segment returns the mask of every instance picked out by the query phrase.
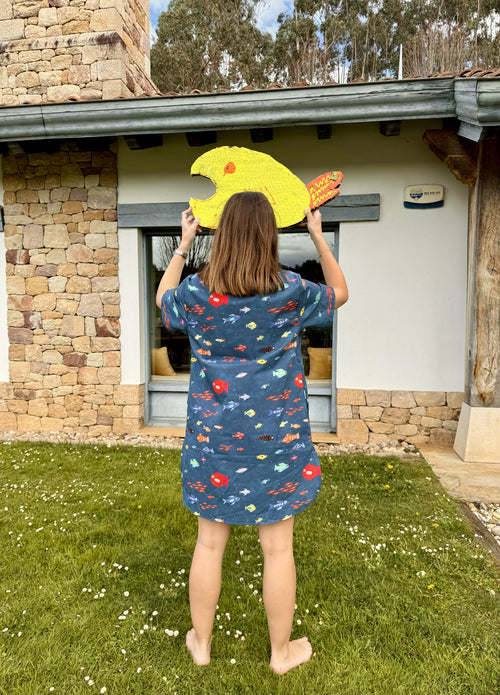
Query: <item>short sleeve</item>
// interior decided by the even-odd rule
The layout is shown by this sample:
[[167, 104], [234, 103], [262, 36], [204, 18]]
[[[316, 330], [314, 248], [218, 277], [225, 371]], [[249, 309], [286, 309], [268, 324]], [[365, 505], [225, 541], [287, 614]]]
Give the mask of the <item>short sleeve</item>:
[[184, 286], [185, 280], [178, 287], [168, 290], [163, 294], [161, 302], [161, 310], [163, 323], [166, 329], [171, 332], [180, 331], [187, 332], [187, 314], [183, 299], [184, 295]]
[[325, 327], [333, 323], [335, 299], [335, 294], [332, 287], [322, 284], [317, 284], [301, 278], [302, 287], [301, 300], [301, 326], [304, 328], [310, 326]]

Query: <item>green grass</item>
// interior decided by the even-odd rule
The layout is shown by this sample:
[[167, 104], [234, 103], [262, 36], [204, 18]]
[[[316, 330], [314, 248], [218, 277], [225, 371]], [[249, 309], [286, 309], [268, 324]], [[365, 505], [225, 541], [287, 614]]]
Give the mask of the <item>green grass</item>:
[[237, 695], [497, 695], [500, 685], [499, 573], [426, 462], [357, 455], [323, 459], [323, 489], [314, 505], [296, 517], [295, 546], [298, 585], [294, 637], [309, 635], [315, 653], [311, 661], [279, 678], [269, 668], [269, 642], [261, 595], [262, 561], [255, 528], [233, 527], [224, 562], [223, 586], [215, 628], [212, 665], [196, 668], [182, 642], [190, 623], [188, 604], [188, 572], [196, 535], [196, 518], [181, 505], [179, 452], [146, 448], [1, 442], [0, 453], [0, 694], [27, 695], [98, 693], [121, 694]]

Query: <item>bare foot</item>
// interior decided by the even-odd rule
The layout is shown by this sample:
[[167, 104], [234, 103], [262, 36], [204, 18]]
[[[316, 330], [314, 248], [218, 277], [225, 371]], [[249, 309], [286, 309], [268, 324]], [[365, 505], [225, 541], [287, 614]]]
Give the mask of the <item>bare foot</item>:
[[271, 656], [270, 666], [276, 673], [281, 675], [302, 663], [306, 662], [312, 657], [312, 647], [307, 637], [303, 637], [289, 642], [287, 655], [279, 657]]
[[185, 644], [191, 654], [196, 665], [206, 665], [210, 663], [211, 640], [207, 647], [198, 644], [194, 628], [193, 628], [187, 632]]

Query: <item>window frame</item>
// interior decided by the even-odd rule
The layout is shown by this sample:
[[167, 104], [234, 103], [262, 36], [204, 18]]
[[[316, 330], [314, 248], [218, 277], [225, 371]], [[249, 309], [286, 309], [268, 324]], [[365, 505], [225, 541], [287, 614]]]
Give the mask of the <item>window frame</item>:
[[[151, 348], [154, 343], [155, 324], [153, 319], [156, 309], [156, 289], [151, 282], [152, 254], [152, 237], [173, 235], [180, 236], [180, 225], [167, 225], [142, 229], [143, 245], [143, 267], [145, 307], [144, 315], [145, 355], [145, 426], [155, 426], [151, 405], [152, 394], [160, 392], [175, 394], [187, 394], [189, 390], [190, 375], [182, 373], [185, 379], [175, 377], [167, 377], [161, 381], [151, 381]], [[330, 414], [329, 431], [336, 431], [337, 420], [336, 375], [337, 312], [334, 312], [334, 317], [332, 329], [332, 368], [331, 379], [324, 383], [319, 380], [306, 380], [309, 397], [323, 399], [327, 396], [330, 400]], [[338, 222], [323, 221], [323, 229], [324, 233], [333, 233], [333, 243], [330, 247], [335, 257], [338, 258], [339, 248], [340, 226]], [[294, 226], [282, 230], [278, 233], [285, 235], [297, 233], [303, 233], [307, 231], [304, 227]], [[314, 421], [311, 425], [314, 431]]]

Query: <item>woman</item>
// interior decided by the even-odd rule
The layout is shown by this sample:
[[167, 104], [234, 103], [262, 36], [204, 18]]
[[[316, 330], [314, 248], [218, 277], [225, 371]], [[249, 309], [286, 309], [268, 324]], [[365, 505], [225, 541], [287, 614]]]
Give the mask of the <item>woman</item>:
[[221, 585], [221, 563], [232, 524], [257, 525], [264, 556], [263, 596], [271, 638], [271, 668], [280, 675], [310, 658], [312, 649], [307, 637], [290, 641], [295, 600], [295, 567], [293, 553], [293, 516], [313, 503], [321, 484], [319, 461], [311, 441], [299, 333], [307, 325], [331, 325], [334, 310], [349, 299], [345, 279], [322, 234], [320, 211], [305, 211], [309, 233], [317, 251], [327, 285], [318, 285], [302, 279], [297, 273], [281, 271], [278, 261], [278, 234], [274, 212], [265, 195], [253, 191], [234, 194], [225, 205], [214, 239], [210, 260], [203, 270], [179, 283], [185, 260], [199, 227], [189, 208], [182, 215], [182, 239], [159, 285], [156, 298], [166, 329], [186, 332], [190, 338], [192, 363], [186, 435], [181, 461], [184, 504], [198, 517], [198, 537], [190, 573], [190, 604], [193, 627], [186, 635], [186, 644], [196, 664], [209, 664], [213, 622]]

